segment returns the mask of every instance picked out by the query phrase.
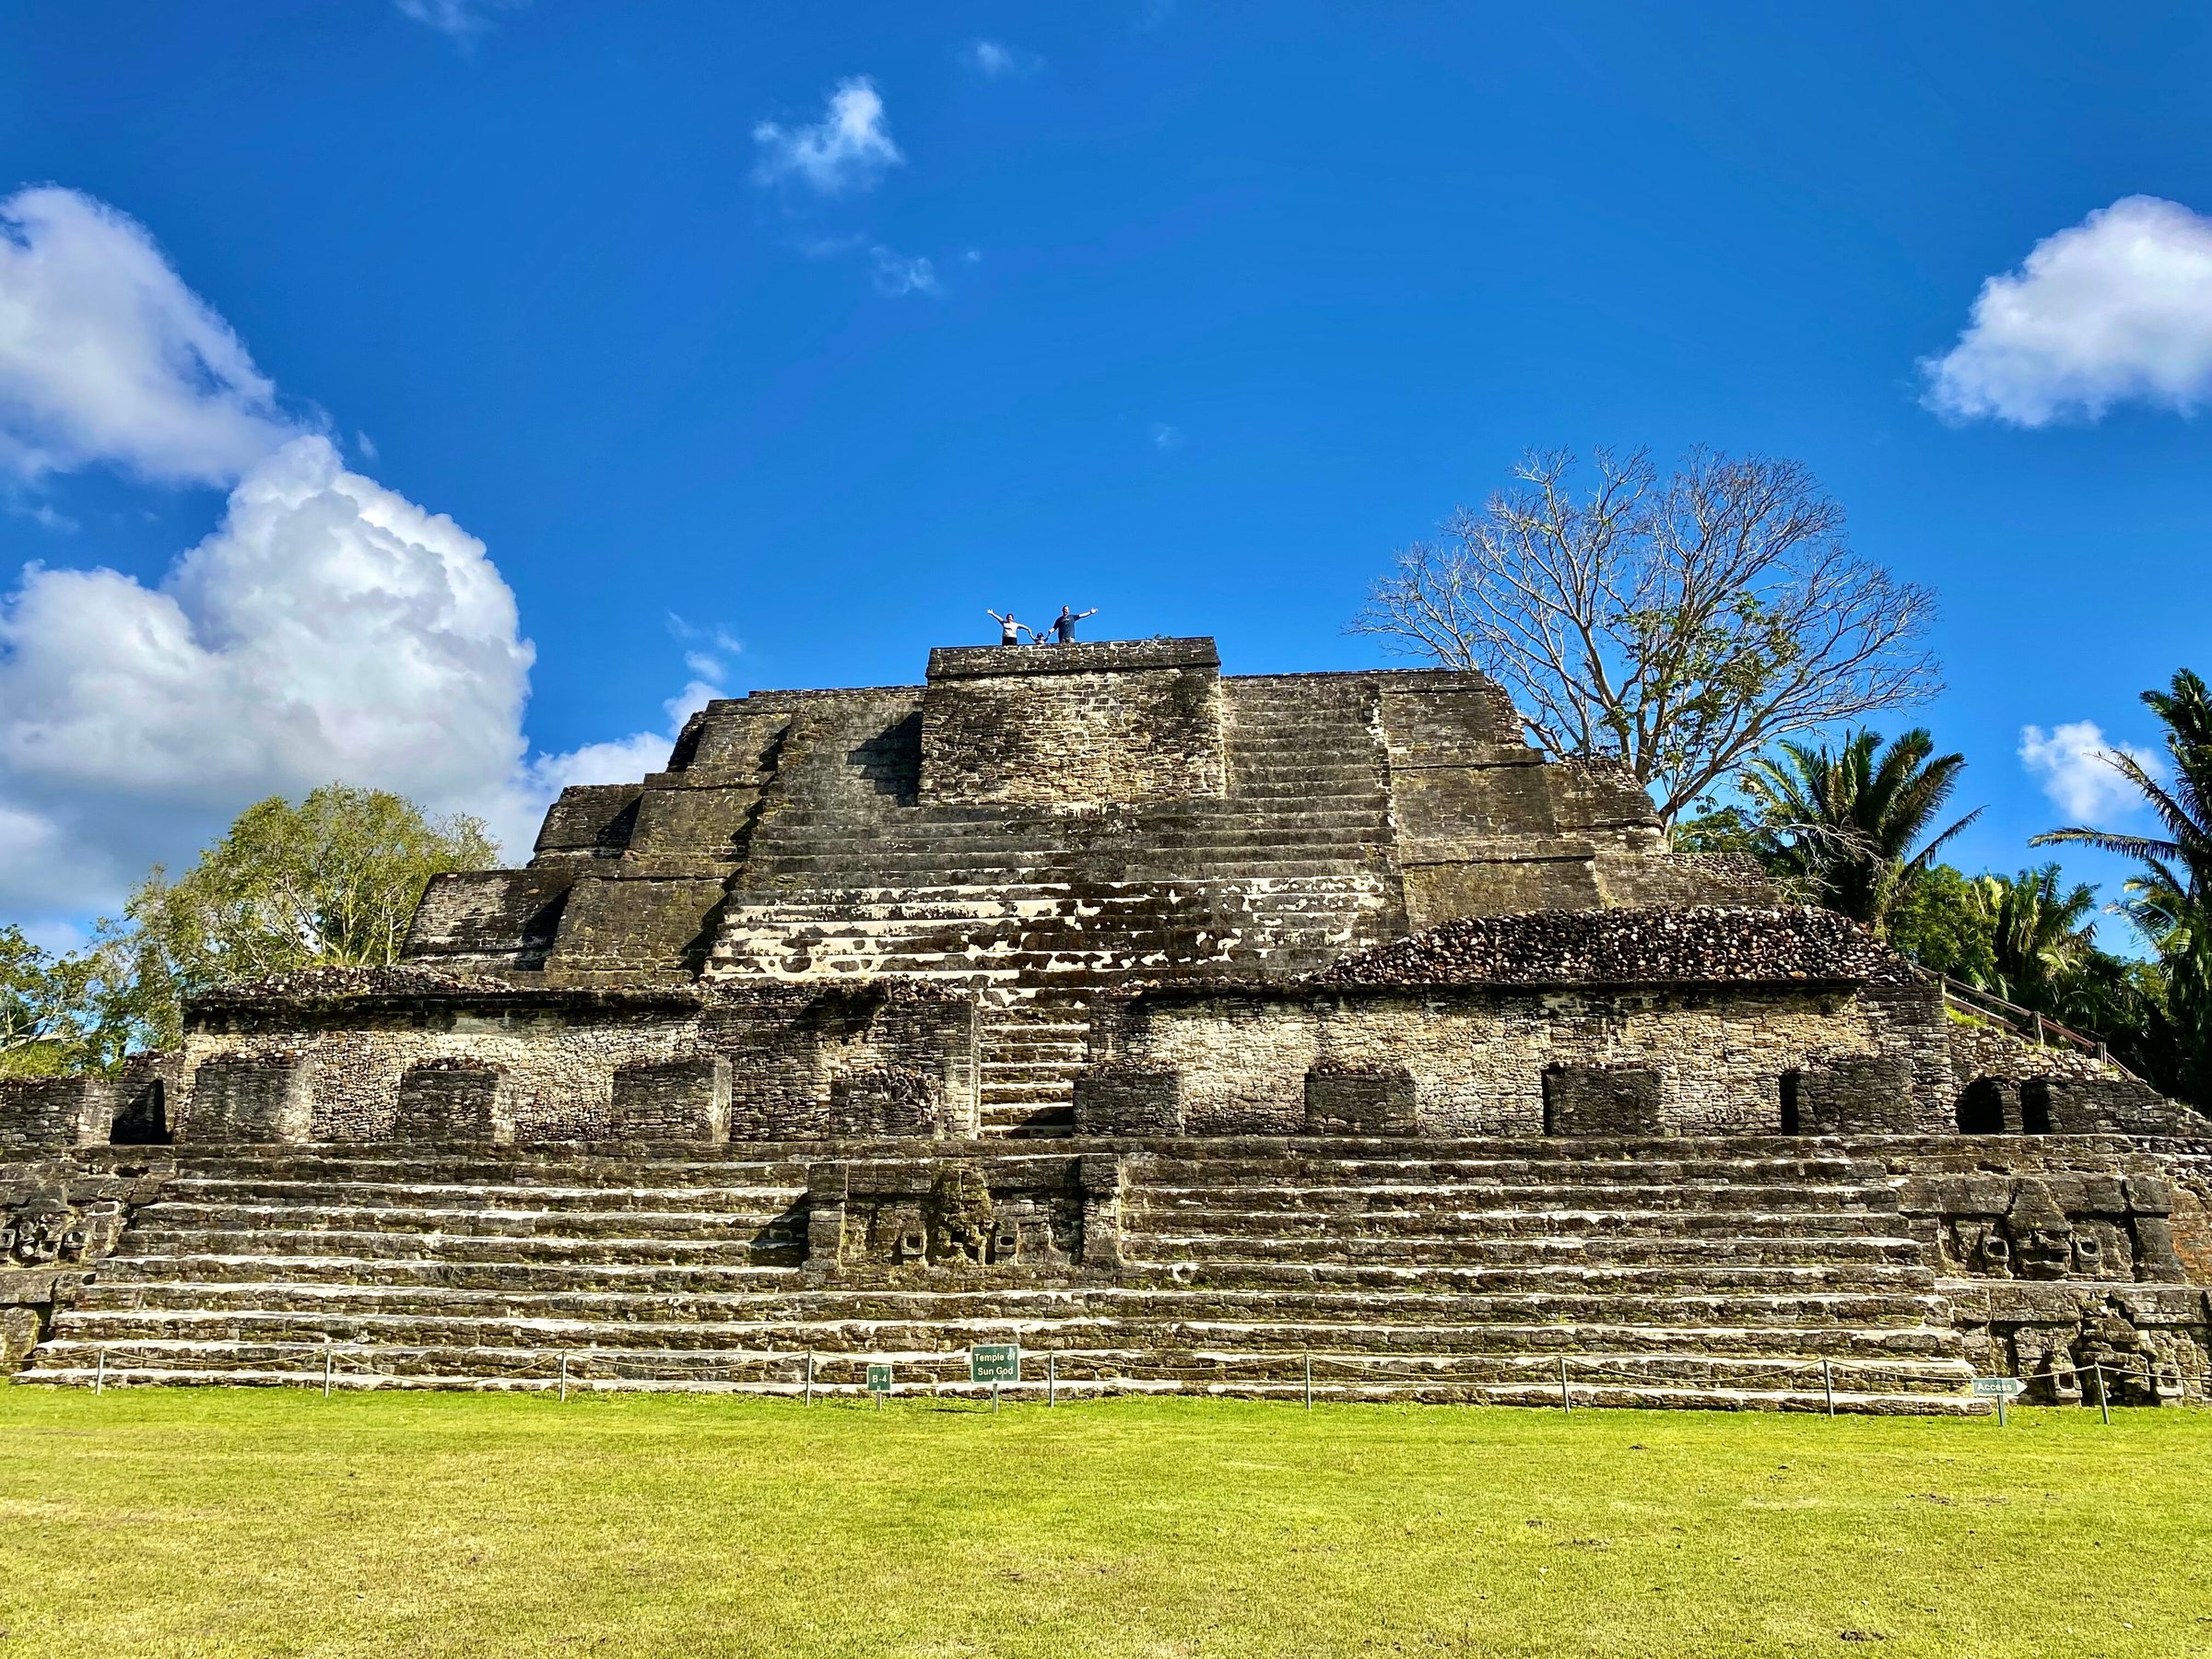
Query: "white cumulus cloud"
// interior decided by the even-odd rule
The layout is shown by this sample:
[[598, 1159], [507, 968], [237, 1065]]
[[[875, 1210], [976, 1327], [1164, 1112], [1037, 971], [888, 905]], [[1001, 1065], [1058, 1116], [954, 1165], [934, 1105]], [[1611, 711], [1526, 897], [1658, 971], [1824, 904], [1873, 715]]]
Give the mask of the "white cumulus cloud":
[[275, 388], [229, 326], [183, 284], [143, 227], [112, 208], [74, 191], [49, 186], [24, 190], [0, 203], [0, 465], [26, 477], [105, 461], [161, 479], [224, 484], [298, 429], [277, 410]]
[[889, 135], [883, 100], [870, 79], [863, 76], [841, 82], [830, 95], [823, 120], [811, 125], [786, 127], [772, 121], [760, 121], [752, 131], [759, 153], [755, 171], [756, 181], [765, 185], [794, 180], [826, 195], [873, 186], [889, 168], [905, 159]]
[[500, 12], [517, 9], [529, 0], [395, 0], [396, 8], [406, 17], [455, 39], [466, 41], [491, 28], [494, 17]]
[[961, 52], [961, 60], [973, 71], [987, 79], [1002, 79], [1026, 76], [1041, 67], [1042, 60], [1038, 55], [991, 39], [978, 39], [970, 42]]
[[2066, 816], [2069, 824], [2092, 827], [2140, 806], [2141, 797], [2107, 758], [2122, 752], [2138, 762], [2156, 778], [2164, 774], [2163, 758], [2148, 748], [2109, 741], [2095, 722], [2063, 723], [2047, 732], [2034, 724], [2022, 727], [2018, 757], [2030, 774], [2038, 777], [2048, 798]]
[[1949, 352], [1923, 363], [1928, 406], [1954, 419], [1992, 418], [2027, 428], [2066, 418], [2097, 419], [2117, 403], [2135, 401], [2187, 414], [2212, 401], [2212, 221], [2170, 200], [2131, 195], [2038, 242], [2018, 270], [1985, 280], [1960, 340]]
[[514, 598], [475, 536], [343, 465], [326, 439], [296, 438], [252, 467], [233, 489], [223, 524], [151, 588], [112, 571], [31, 569], [0, 604], [0, 803], [48, 828], [29, 859], [0, 876], [0, 901], [99, 900], [128, 885], [153, 859], [179, 857], [250, 800], [340, 780], [392, 788], [440, 809], [494, 809], [524, 759], [521, 722], [533, 652], [519, 635]]
[[[514, 854], [527, 854], [537, 813], [559, 786], [621, 763], [631, 777], [665, 764], [669, 737], [646, 735], [532, 759], [522, 726], [534, 650], [521, 633], [514, 597], [477, 537], [345, 465], [329, 438], [283, 421], [271, 385], [218, 315], [186, 288], [136, 224], [90, 198], [47, 189], [0, 204], [0, 451], [27, 471], [104, 463], [153, 477], [206, 479], [231, 486], [222, 523], [150, 585], [112, 570], [29, 567], [0, 599], [0, 917], [34, 919], [111, 907], [153, 862], [185, 860], [252, 799], [337, 781], [397, 790], [437, 810], [480, 813]], [[671, 704], [672, 721], [713, 692], [703, 675]], [[694, 674], [721, 661], [695, 652]]]
[[917, 292], [932, 296], [941, 295], [942, 288], [933, 262], [926, 257], [902, 255], [885, 246], [877, 245], [871, 249], [874, 285], [879, 292], [895, 298]]

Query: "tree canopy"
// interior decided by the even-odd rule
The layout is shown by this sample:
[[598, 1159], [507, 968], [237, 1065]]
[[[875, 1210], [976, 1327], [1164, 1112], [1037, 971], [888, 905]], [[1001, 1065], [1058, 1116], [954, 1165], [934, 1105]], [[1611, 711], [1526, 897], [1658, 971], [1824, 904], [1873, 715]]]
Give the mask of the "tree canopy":
[[0, 1076], [110, 1068], [132, 1050], [171, 1044], [180, 1033], [182, 997], [229, 981], [319, 965], [377, 966], [396, 961], [416, 904], [434, 874], [496, 864], [498, 852], [481, 821], [465, 816], [439, 818], [392, 793], [333, 784], [317, 789], [297, 805], [278, 795], [250, 806], [178, 878], [157, 867], [132, 895], [122, 924], [102, 922], [88, 947], [69, 954], [41, 950], [12, 927], [0, 928]]
[[1961, 754], [1936, 755], [1934, 739], [1924, 728], [1905, 731], [1884, 749], [1879, 734], [1866, 729], [1849, 732], [1835, 750], [1787, 740], [1748, 763], [1739, 786], [1754, 808], [1759, 851], [1770, 872], [1790, 880], [1816, 902], [1858, 920], [1878, 934], [1886, 932], [1888, 915], [1910, 879], [1931, 865], [1937, 851], [1981, 815], [1978, 807], [1940, 830], [1935, 828], [1967, 764]]
[[1935, 609], [1932, 594], [1850, 549], [1841, 510], [1801, 463], [1765, 456], [1732, 457], [1700, 447], [1664, 478], [1644, 452], [1596, 454], [1587, 487], [1577, 488], [1578, 460], [1564, 451], [1531, 454], [1514, 471], [1520, 487], [1497, 493], [1479, 512], [1462, 508], [1442, 527], [1441, 539], [1403, 548], [1350, 629], [1380, 638], [1385, 648], [1490, 674], [1507, 688], [1535, 740], [1556, 754], [1620, 760], [1650, 792], [1668, 825], [1774, 740], [1924, 700], [1940, 688], [1936, 663], [1921, 643]]
[[2125, 751], [2109, 751], [2103, 759], [2136, 790], [2166, 833], [2143, 836], [2085, 826], [2065, 827], [2035, 838], [2035, 844], [2086, 844], [2137, 860], [2142, 868], [2125, 886], [2118, 910], [2136, 925], [2158, 958], [2160, 1009], [2175, 1054], [2172, 1085], [2195, 1101], [2212, 1100], [2212, 696], [2200, 676], [2183, 668], [2165, 690], [2147, 690], [2141, 697], [2164, 727], [2169, 779]]

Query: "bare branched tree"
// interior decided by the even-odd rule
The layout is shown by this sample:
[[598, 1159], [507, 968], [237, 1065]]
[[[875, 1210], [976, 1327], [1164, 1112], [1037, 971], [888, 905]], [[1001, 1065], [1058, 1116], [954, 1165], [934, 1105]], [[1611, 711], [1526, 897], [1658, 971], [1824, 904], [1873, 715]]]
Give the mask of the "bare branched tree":
[[1533, 739], [1556, 755], [1618, 759], [1651, 792], [1669, 825], [1771, 739], [1925, 700], [1941, 688], [1936, 663], [1920, 644], [1934, 613], [1933, 594], [1851, 551], [1841, 510], [1801, 463], [1757, 455], [1735, 459], [1700, 447], [1663, 478], [1646, 454], [1597, 452], [1587, 488], [1577, 488], [1577, 457], [1562, 451], [1530, 454], [1515, 469], [1518, 487], [1498, 493], [1480, 512], [1461, 508], [1441, 528], [1441, 538], [1402, 549], [1350, 630], [1380, 637], [1386, 649], [1491, 675], [1509, 689]]

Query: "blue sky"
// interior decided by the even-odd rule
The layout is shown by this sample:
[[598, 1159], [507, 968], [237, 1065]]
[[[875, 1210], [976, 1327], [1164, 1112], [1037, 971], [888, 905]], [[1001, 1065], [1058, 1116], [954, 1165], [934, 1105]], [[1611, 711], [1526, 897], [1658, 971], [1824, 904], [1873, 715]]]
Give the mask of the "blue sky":
[[[2117, 743], [2154, 739], [2136, 693], [2206, 659], [2208, 429], [2192, 412], [2212, 387], [2212, 17], [2200, 6], [1365, 6], [1102, 0], [1093, 6], [467, 4], [461, 0], [87, 6], [29, 0], [0, 26], [0, 913], [48, 926], [109, 904], [150, 857], [180, 858], [253, 796], [337, 771], [519, 825], [546, 789], [649, 753], [687, 690], [914, 681], [928, 645], [988, 638], [984, 607], [1100, 606], [1100, 633], [1214, 633], [1230, 673], [1361, 666], [1375, 648], [1339, 631], [1393, 549], [1492, 489], [1528, 446], [1721, 446], [1802, 459], [1849, 508], [1856, 547], [1940, 593], [1947, 694], [1917, 717], [1971, 759], [1965, 804], [1988, 804], [1959, 859], [2010, 869], [2082, 779], [2080, 722]], [[1958, 345], [1986, 280], [2023, 283], [1943, 416], [1922, 364]], [[2077, 735], [2055, 777], [2020, 760], [2027, 725]]]

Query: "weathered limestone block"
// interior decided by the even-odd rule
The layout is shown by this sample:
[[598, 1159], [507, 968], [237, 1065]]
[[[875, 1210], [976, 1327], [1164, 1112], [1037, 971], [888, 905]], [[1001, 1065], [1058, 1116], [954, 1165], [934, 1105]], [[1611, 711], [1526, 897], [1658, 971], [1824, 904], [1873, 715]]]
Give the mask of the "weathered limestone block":
[[851, 1168], [841, 1160], [811, 1164], [807, 1170], [807, 1218], [806, 1250], [802, 1273], [809, 1282], [819, 1283], [838, 1269], [842, 1259]]
[[203, 1061], [194, 1077], [190, 1115], [184, 1126], [184, 1138], [196, 1143], [298, 1142], [308, 1139], [312, 1134], [316, 1059], [311, 1052], [277, 1051], [262, 1053], [224, 1056]]
[[402, 1075], [393, 1131], [394, 1138], [403, 1140], [470, 1142], [499, 1146], [512, 1145], [515, 1136], [514, 1090], [512, 1079], [503, 1069], [479, 1063], [442, 1061], [414, 1065]]
[[2081, 1134], [2112, 1133], [2166, 1135], [2188, 1132], [2189, 1113], [2145, 1084], [2119, 1079], [2091, 1079], [2048, 1077], [2024, 1079], [2019, 1086], [2023, 1127], [2030, 1134]]
[[1210, 640], [1159, 640], [1011, 648], [946, 648], [931, 652], [921, 735], [921, 799], [930, 803], [1127, 804], [1222, 794], [1226, 776], [1218, 653]]
[[114, 1079], [98, 1074], [63, 1077], [0, 1080], [0, 1148], [14, 1150], [44, 1150], [107, 1143], [118, 1106], [119, 1088]]
[[1074, 1093], [1076, 1133], [1080, 1135], [1181, 1135], [1184, 1129], [1182, 1074], [1174, 1071], [1144, 1069], [1112, 1065], [1094, 1067], [1075, 1079]]
[[1781, 1119], [1784, 1134], [1905, 1133], [1920, 1126], [1914, 1101], [1914, 1072], [1909, 1062], [1892, 1056], [1838, 1056], [1783, 1074], [1781, 1085]]
[[12, 1373], [26, 1360], [41, 1337], [41, 1322], [40, 1310], [35, 1305], [0, 1306], [0, 1375]]
[[1079, 1182], [1082, 1208], [1082, 1262], [1088, 1268], [1116, 1269], [1123, 1265], [1122, 1201], [1126, 1174], [1124, 1160], [1111, 1154], [1091, 1154], [1079, 1159]]
[[1662, 1106], [1663, 1083], [1658, 1071], [1641, 1067], [1562, 1066], [1548, 1068], [1544, 1075], [1544, 1133], [1556, 1135], [1646, 1135], [1665, 1133]]
[[433, 877], [411, 921], [406, 952], [409, 960], [463, 971], [527, 971], [541, 969], [556, 937], [573, 876], [558, 870], [535, 869], [453, 872]]
[[618, 1138], [718, 1144], [729, 1139], [731, 1102], [731, 1065], [726, 1055], [700, 1055], [664, 1063], [626, 1065], [616, 1068], [613, 1089], [613, 1124]]
[[885, 1065], [855, 1067], [831, 1079], [829, 1131], [832, 1135], [867, 1137], [924, 1137], [943, 1135], [941, 1082], [934, 1076], [906, 1065]]
[[1412, 1135], [1419, 1134], [1414, 1077], [1405, 1067], [1359, 1068], [1323, 1065], [1310, 1068], [1305, 1077], [1305, 1132], [1313, 1135]]

